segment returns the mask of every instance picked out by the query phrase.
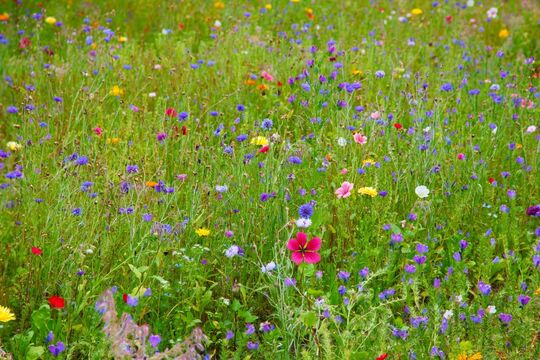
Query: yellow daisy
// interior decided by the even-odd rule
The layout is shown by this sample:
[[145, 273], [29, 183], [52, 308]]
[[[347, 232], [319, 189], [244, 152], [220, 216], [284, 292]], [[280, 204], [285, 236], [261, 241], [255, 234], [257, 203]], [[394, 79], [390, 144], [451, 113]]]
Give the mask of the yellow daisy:
[[268, 145], [269, 142], [267, 138], [263, 136], [258, 136], [254, 138], [253, 138], [250, 143], [253, 144], [261, 146], [265, 146]]
[[2, 306], [0, 306], [0, 322], [7, 322], [15, 320], [16, 318], [14, 314], [9, 308]]
[[210, 234], [210, 230], [206, 228], [200, 228], [195, 231], [200, 237], [206, 237]]
[[375, 188], [371, 187], [363, 187], [358, 190], [358, 194], [367, 195], [372, 197], [376, 197], [378, 194], [377, 190]]

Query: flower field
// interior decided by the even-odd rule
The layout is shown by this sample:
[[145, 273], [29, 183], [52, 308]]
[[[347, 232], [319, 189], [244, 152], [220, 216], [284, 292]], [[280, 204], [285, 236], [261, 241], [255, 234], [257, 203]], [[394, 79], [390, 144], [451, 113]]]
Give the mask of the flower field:
[[0, 359], [388, 359], [540, 359], [540, 3], [534, 0], [342, 1], [289, 0], [259, 1], [165, 1], [129, 0], [48, 1], [2, 0], [0, 12]]

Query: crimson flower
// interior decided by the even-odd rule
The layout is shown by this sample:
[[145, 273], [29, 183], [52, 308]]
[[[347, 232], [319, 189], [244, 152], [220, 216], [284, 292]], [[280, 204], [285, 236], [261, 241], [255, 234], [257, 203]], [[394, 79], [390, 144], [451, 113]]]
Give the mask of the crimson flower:
[[308, 243], [307, 240], [307, 236], [304, 232], [299, 232], [296, 237], [289, 240], [287, 246], [290, 251], [292, 251], [291, 259], [295, 264], [299, 265], [303, 262], [310, 264], [318, 263], [321, 259], [320, 255], [316, 252], [321, 248], [321, 239], [317, 237], [312, 238]]
[[56, 309], [60, 309], [64, 308], [65, 304], [65, 300], [61, 297], [56, 295], [52, 295], [48, 300], [51, 307]]
[[389, 356], [387, 355], [389, 354], [386, 353], [382, 354], [375, 359], [377, 360], [384, 360]]
[[43, 255], [42, 254], [43, 252], [40, 248], [36, 247], [32, 247], [31, 250], [32, 254], [36, 255], [37, 256]]

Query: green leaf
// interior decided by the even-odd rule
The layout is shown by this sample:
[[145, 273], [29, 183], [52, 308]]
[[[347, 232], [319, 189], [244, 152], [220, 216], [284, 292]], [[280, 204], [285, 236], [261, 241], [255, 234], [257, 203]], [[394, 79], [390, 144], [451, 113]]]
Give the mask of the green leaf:
[[316, 314], [314, 312], [310, 311], [309, 312], [305, 312], [300, 315], [300, 320], [308, 327], [313, 327], [317, 324], [318, 318]]
[[131, 270], [135, 275], [137, 278], [138, 279], [140, 280], [142, 276], [142, 274], [134, 265], [130, 264], [128, 264], [128, 265]]
[[41, 358], [44, 353], [45, 350], [43, 346], [31, 346], [27, 351], [25, 359], [28, 360], [36, 360]]

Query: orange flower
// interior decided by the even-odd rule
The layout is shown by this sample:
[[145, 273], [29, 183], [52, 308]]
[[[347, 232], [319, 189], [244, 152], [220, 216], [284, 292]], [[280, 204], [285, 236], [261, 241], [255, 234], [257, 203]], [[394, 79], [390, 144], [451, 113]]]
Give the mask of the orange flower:
[[5, 13], [1, 14], [0, 15], [0, 21], [8, 21], [10, 17], [9, 14]]
[[252, 79], [248, 79], [246, 82], [247, 85], [256, 85], [256, 82]]
[[151, 187], [152, 188], [158, 185], [158, 183], [154, 181], [147, 181], [146, 184], [147, 187]]
[[264, 84], [260, 84], [259, 86], [258, 84], [258, 89], [261, 91], [267, 90], [268, 88], [268, 86]]

